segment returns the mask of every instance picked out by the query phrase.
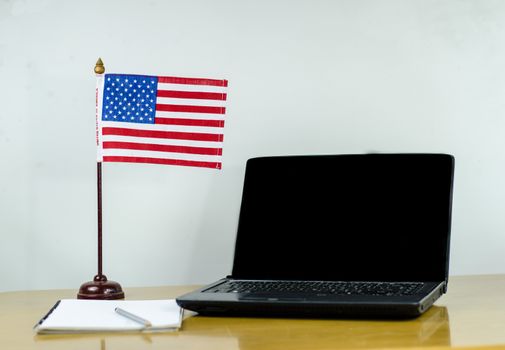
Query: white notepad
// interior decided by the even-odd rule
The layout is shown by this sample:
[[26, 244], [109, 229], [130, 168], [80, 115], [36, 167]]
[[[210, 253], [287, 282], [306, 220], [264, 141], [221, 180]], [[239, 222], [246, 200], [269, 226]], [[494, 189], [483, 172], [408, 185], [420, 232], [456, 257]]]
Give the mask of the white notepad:
[[[142, 331], [153, 332], [177, 330], [182, 324], [182, 310], [173, 299], [161, 300], [95, 300], [62, 299], [33, 327], [39, 334], [106, 332], [115, 332]], [[114, 310], [118, 307], [126, 311], [150, 322], [153, 326], [147, 327], [140, 323], [121, 315]]]

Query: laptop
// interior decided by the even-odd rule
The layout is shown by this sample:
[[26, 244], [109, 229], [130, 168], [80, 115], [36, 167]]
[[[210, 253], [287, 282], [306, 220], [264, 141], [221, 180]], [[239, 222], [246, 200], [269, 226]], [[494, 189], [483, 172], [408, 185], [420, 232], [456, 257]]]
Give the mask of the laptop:
[[209, 316], [234, 316], [344, 318], [407, 318], [420, 316], [447, 290], [454, 165], [454, 157], [447, 154], [351, 154], [347, 155], [315, 155], [260, 157], [247, 160], [237, 233], [232, 273], [223, 279], [177, 298], [177, 302], [181, 307]]

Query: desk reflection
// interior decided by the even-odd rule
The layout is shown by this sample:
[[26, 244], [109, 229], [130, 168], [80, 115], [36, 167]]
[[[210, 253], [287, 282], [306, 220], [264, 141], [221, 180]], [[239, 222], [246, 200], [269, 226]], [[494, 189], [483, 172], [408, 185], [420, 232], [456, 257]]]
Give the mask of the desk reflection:
[[189, 336], [194, 337], [200, 334], [206, 337], [212, 335], [218, 337], [234, 337], [238, 342], [239, 349], [244, 350], [278, 348], [310, 349], [331, 347], [336, 348], [358, 349], [363, 348], [419, 347], [426, 346], [451, 346], [451, 341], [449, 319], [447, 309], [443, 307], [434, 306], [420, 317], [415, 319], [405, 320], [329, 320], [238, 318], [216, 318], [197, 316], [186, 319], [180, 337]]

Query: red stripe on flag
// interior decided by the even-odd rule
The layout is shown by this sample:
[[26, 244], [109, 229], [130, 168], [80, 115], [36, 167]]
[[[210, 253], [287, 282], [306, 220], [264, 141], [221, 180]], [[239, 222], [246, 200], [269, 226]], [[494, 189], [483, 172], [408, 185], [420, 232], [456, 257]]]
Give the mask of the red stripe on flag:
[[183, 91], [167, 90], [158, 90], [157, 95], [159, 97], [172, 98], [195, 99], [221, 100], [226, 100], [228, 94], [224, 93], [204, 92]]
[[156, 104], [156, 110], [158, 111], [181, 112], [200, 113], [221, 114], [225, 114], [225, 107], [204, 106], [184, 105], [162, 104]]
[[178, 84], [201, 85], [207, 85], [227, 87], [229, 82], [226, 80], [217, 79], [195, 78], [172, 77], [158, 77], [158, 83], [169, 83]]
[[179, 139], [200, 141], [223, 142], [223, 134], [198, 133], [182, 132], [165, 131], [153, 130], [149, 130], [129, 129], [125, 128], [103, 127], [102, 132], [103, 135], [118, 135], [122, 136], [143, 137], [157, 138], [168, 139]]
[[212, 120], [196, 119], [176, 118], [172, 118], [156, 117], [155, 124], [176, 125], [196, 126], [209, 127], [224, 127], [224, 120]]
[[211, 162], [195, 161], [172, 159], [153, 158], [143, 157], [136, 157], [114, 156], [104, 156], [103, 159], [104, 162], [119, 162], [142, 163], [160, 164], [169, 165], [191, 166], [198, 167], [204, 167], [208, 168], [221, 169], [221, 162]]
[[183, 153], [193, 154], [208, 155], [214, 155], [218, 156], [222, 155], [222, 148], [211, 148], [203, 147], [183, 146], [165, 145], [151, 144], [140, 143], [126, 142], [120, 142], [106, 141], [102, 143], [104, 149], [131, 149], [135, 150], [158, 151], [162, 152]]

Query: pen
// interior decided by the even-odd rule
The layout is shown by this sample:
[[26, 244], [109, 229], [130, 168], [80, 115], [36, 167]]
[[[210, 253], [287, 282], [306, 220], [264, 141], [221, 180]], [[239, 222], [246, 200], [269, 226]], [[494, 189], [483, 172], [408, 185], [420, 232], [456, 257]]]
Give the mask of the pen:
[[147, 328], [152, 326], [151, 322], [143, 318], [129, 312], [125, 310], [118, 307], [116, 307], [115, 310], [118, 314], [134, 321], [143, 325]]

